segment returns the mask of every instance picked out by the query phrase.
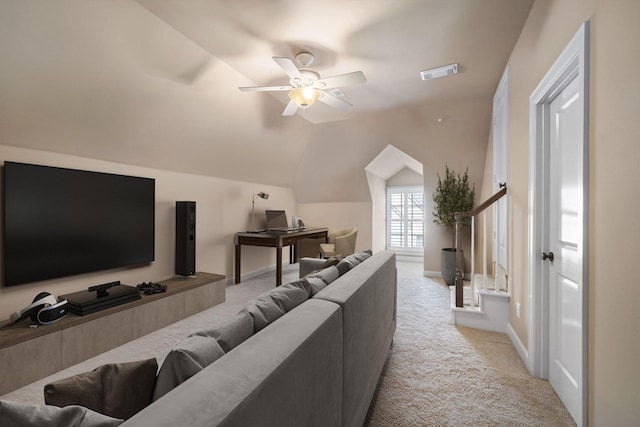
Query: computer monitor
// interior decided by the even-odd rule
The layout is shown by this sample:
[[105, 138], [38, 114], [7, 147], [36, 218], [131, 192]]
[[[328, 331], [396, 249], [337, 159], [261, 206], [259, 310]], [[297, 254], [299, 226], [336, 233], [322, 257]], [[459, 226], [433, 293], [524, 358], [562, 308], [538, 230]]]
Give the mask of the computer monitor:
[[267, 225], [267, 230], [280, 229], [288, 227], [286, 212], [283, 210], [265, 210]]

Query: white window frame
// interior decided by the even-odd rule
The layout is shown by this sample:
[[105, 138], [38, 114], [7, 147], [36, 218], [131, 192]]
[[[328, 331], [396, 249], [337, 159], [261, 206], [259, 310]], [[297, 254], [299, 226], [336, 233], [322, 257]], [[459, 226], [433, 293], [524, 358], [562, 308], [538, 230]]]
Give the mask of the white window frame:
[[[399, 186], [397, 187], [387, 187], [386, 192], [386, 197], [385, 201], [386, 207], [386, 249], [401, 254], [415, 255], [416, 254], [423, 254], [425, 241], [424, 240], [425, 225], [424, 222], [425, 218], [424, 209], [424, 190], [423, 186]], [[389, 203], [391, 194], [400, 194], [422, 193], [423, 197], [423, 216], [422, 220], [423, 240], [421, 247], [392, 246], [390, 245], [391, 239], [391, 204]], [[405, 242], [408, 242], [407, 234], [410, 227], [404, 227], [405, 233]], [[410, 220], [404, 219], [404, 222], [415, 222], [415, 220]], [[407, 198], [405, 198], [405, 203], [407, 202]]]

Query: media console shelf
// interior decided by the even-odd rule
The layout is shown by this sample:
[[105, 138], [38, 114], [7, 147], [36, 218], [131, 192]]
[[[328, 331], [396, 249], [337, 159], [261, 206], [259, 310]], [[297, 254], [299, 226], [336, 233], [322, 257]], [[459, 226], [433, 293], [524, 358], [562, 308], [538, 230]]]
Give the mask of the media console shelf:
[[34, 328], [29, 327], [30, 322], [24, 321], [12, 326], [9, 320], [0, 323], [0, 380], [0, 396], [83, 361], [225, 301], [225, 276], [217, 274], [199, 272], [192, 278], [173, 278], [159, 282], [167, 286], [167, 292], [150, 295], [143, 294], [141, 299], [82, 316], [71, 314], [53, 324]]

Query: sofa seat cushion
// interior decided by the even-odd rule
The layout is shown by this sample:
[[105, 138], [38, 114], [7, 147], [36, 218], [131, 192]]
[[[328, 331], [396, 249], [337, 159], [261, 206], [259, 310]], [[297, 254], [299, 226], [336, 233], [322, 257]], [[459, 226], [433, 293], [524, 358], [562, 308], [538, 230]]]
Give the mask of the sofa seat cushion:
[[47, 384], [44, 388], [44, 396], [46, 404], [62, 407], [70, 405], [80, 405], [110, 417], [125, 419], [129, 418], [151, 403], [156, 379], [156, 374], [158, 366], [155, 357], [147, 360], [123, 363], [102, 365], [93, 371], [79, 374]]
[[189, 335], [192, 336], [196, 335], [215, 339], [222, 349], [227, 353], [252, 335], [254, 331], [253, 317], [247, 311], [242, 311], [232, 317], [224, 320], [218, 324], [211, 328], [202, 330]]
[[70, 426], [79, 427], [113, 427], [121, 425], [124, 420], [109, 417], [82, 406], [74, 405], [70, 405], [62, 408], [50, 405], [41, 405], [20, 403], [0, 400], [0, 425], [7, 427], [18, 427], [27, 426], [50, 427]]
[[153, 393], [153, 401], [158, 399], [206, 367], [226, 353], [214, 338], [195, 335], [187, 338], [178, 344], [178, 346], [169, 352], [164, 361], [158, 375], [155, 389]]

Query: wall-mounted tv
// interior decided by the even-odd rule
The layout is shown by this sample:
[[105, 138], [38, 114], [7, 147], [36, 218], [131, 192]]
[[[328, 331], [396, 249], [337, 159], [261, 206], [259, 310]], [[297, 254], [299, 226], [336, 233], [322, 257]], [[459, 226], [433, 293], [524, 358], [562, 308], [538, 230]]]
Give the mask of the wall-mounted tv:
[[154, 261], [155, 196], [155, 179], [10, 162], [5, 162], [3, 181], [4, 192], [3, 233], [3, 281], [5, 286], [15, 285], [122, 267], [146, 264]]

